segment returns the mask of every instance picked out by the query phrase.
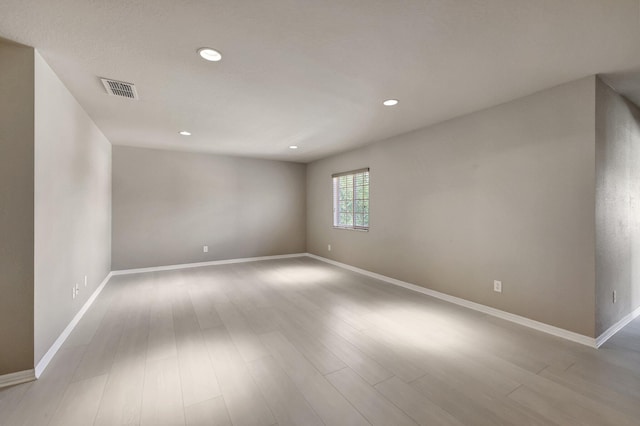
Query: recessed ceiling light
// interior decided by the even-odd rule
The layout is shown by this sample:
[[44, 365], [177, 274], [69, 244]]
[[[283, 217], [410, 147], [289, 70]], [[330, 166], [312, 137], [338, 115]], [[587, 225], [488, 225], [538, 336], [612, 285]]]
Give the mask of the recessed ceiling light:
[[213, 62], [220, 61], [222, 58], [222, 54], [214, 49], [206, 47], [202, 48], [198, 49], [198, 54], [204, 59], [208, 61], [215, 61]]
[[290, 149], [295, 149], [293, 150], [298, 149], [298, 146], [294, 145], [293, 145], [289, 146]]
[[187, 131], [180, 131], [179, 134], [183, 136], [191, 136], [191, 133]]
[[398, 104], [399, 102], [398, 100], [394, 99], [388, 99], [383, 102], [383, 105], [388, 106], [394, 106]]

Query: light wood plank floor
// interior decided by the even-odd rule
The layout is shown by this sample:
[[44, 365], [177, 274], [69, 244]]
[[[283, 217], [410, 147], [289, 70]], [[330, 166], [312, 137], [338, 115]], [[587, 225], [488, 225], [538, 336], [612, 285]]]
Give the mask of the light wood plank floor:
[[113, 277], [38, 381], [0, 390], [0, 425], [27, 425], [264, 425], [565, 425], [640, 425], [640, 320], [629, 325], [599, 350], [590, 349], [307, 258], [287, 259]]

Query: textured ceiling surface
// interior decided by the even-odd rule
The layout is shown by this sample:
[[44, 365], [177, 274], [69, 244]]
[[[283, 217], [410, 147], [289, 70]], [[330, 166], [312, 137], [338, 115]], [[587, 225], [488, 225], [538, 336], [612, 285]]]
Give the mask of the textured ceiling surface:
[[[194, 1], [155, 0], [0, 0], [0, 37], [36, 47], [113, 144], [201, 151], [306, 162], [514, 99], [559, 84], [596, 73], [629, 76], [640, 69], [639, 0], [338, 0], [222, 0]], [[106, 95], [99, 76], [135, 83], [140, 97], [138, 102]], [[222, 62], [206, 63], [196, 55], [197, 48], [207, 45], [223, 52]], [[389, 97], [401, 100], [397, 107], [384, 107], [381, 102]], [[183, 129], [194, 133], [188, 138], [177, 134]], [[627, 76], [624, 85], [637, 89]], [[299, 145], [298, 151], [289, 150], [288, 145]]]

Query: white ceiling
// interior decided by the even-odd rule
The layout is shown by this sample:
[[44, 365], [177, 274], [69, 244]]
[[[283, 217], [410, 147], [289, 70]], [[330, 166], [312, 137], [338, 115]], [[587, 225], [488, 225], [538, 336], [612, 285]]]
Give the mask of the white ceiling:
[[[306, 162], [490, 106], [591, 74], [610, 73], [626, 76], [640, 69], [640, 0], [229, 0], [187, 1], [165, 0], [0, 0], [0, 37], [36, 47], [113, 144], [203, 151]], [[141, 100], [133, 101], [107, 96], [98, 76], [135, 83]], [[223, 52], [222, 62], [207, 63], [196, 56], [196, 49], [207, 45]], [[399, 98], [399, 106], [382, 107], [383, 99]], [[177, 135], [183, 129], [193, 132], [191, 138]], [[292, 143], [301, 146], [297, 151], [287, 149]]]

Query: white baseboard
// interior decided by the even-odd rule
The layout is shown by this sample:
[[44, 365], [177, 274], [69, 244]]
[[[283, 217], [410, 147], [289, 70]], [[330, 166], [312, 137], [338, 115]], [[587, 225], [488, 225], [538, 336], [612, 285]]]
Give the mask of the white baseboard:
[[0, 388], [6, 387], [32, 381], [36, 379], [35, 373], [33, 369], [29, 369], [31, 370], [26, 370], [7, 374], [3, 375], [0, 375]]
[[278, 255], [255, 257], [231, 259], [201, 262], [195, 263], [181, 264], [162, 266], [120, 270], [112, 271], [111, 275], [124, 275], [140, 273], [162, 271], [211, 266], [228, 264], [250, 262], [266, 260], [281, 259], [287, 258], [302, 257], [308, 255], [305, 253], [295, 253], [293, 254]]
[[291, 254], [222, 260], [163, 266], [111, 271], [87, 301], [36, 366], [35, 371], [31, 370], [0, 376], [0, 387], [29, 381], [39, 377], [67, 338], [102, 290], [112, 276], [200, 267], [267, 260], [301, 257], [306, 256], [392, 284], [418, 292], [442, 300], [516, 323], [546, 333], [591, 347], [598, 347], [631, 321], [640, 315], [640, 307], [625, 317], [596, 339], [517, 315], [429, 289], [359, 268], [309, 253], [297, 253]]
[[35, 368], [35, 378], [39, 378], [42, 373], [53, 358], [64, 342], [68, 337], [80, 320], [90, 307], [103, 289], [113, 274], [110, 272], [105, 278], [94, 292], [55, 341], [39, 362], [37, 364]]
[[428, 295], [429, 296], [439, 299], [474, 310], [543, 332], [591, 347], [596, 347], [596, 339], [573, 332], [524, 317], [463, 299], [406, 282], [369, 271], [346, 264], [329, 259], [309, 253], [306, 256], [334, 265], [395, 285]]
[[640, 315], [640, 306], [633, 311], [627, 315], [617, 322], [596, 338], [596, 347], [600, 347], [602, 345], [614, 335], [624, 327]]

